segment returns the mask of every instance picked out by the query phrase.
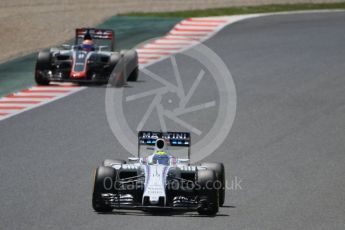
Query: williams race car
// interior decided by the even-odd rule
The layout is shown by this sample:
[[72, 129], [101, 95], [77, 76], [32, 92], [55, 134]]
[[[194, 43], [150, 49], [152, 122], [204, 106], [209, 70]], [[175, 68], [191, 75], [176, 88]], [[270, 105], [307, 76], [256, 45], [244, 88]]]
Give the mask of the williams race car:
[[[94, 177], [94, 186], [92, 198], [92, 205], [94, 210], [101, 213], [110, 212], [114, 209], [134, 209], [149, 212], [164, 210], [183, 211], [181, 212], [196, 211], [202, 215], [214, 215], [219, 211], [219, 206], [223, 206], [225, 197], [225, 178], [224, 165], [221, 163], [204, 163], [196, 165], [190, 164], [190, 150], [191, 140], [190, 133], [180, 132], [163, 132], [141, 131], [138, 135], [138, 156], [128, 158], [128, 162], [121, 160], [104, 160], [102, 165], [95, 170]], [[184, 156], [184, 158], [176, 157], [177, 155]]]
[[[37, 59], [35, 71], [35, 80], [38, 85], [48, 85], [53, 82], [97, 83], [104, 84], [106, 83], [115, 84], [116, 78], [120, 77], [128, 81], [136, 81], [138, 77], [138, 56], [136, 50], [123, 50], [119, 52], [114, 52], [115, 44], [115, 35], [113, 30], [107, 29], [83, 28], [78, 28], [76, 31], [74, 45], [63, 45], [62, 48], [52, 48], [49, 50], [39, 52]], [[119, 67], [117, 72], [121, 72], [121, 77], [115, 73], [115, 67]]]

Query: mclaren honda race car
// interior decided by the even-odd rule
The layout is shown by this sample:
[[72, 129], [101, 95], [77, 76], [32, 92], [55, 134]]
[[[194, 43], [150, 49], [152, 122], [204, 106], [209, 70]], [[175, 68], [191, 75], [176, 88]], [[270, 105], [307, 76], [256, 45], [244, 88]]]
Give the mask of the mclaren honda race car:
[[[113, 30], [107, 29], [83, 28], [78, 28], [76, 31], [74, 45], [64, 45], [60, 48], [52, 48], [49, 50], [39, 52], [37, 59], [35, 71], [35, 80], [38, 85], [48, 85], [52, 82], [98, 83], [103, 84], [107, 83], [114, 84], [118, 77], [128, 81], [136, 81], [138, 77], [138, 56], [136, 50], [122, 50], [119, 52], [115, 52], [115, 35]], [[118, 67], [116, 72], [121, 74], [116, 74], [115, 67]]]
[[196, 165], [190, 164], [190, 148], [191, 142], [190, 133], [174, 132], [163, 132], [141, 131], [138, 135], [138, 156], [128, 158], [128, 161], [122, 160], [113, 160], [107, 159], [103, 161], [103, 164], [96, 169], [94, 175], [94, 186], [92, 198], [92, 205], [94, 210], [101, 213], [110, 212], [114, 209], [131, 209], [142, 210], [148, 212], [167, 210], [180, 211], [184, 212], [195, 211], [202, 215], [214, 215], [219, 211], [219, 206], [223, 206], [225, 195], [225, 178], [224, 165], [221, 163], [204, 163]]

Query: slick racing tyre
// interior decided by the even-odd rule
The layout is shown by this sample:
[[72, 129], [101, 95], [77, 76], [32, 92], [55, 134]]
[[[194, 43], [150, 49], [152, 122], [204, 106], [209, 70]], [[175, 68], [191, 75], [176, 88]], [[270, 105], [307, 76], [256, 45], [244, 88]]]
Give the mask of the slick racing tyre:
[[108, 66], [109, 66], [108, 69], [109, 67], [109, 72], [112, 72], [119, 61], [119, 60], [121, 57], [119, 53], [113, 53], [112, 55], [111, 53], [111, 57], [110, 55]]
[[125, 62], [125, 66], [126, 80], [129, 81], [137, 81], [139, 72], [138, 67], [138, 55], [136, 51], [134, 50], [122, 50], [121, 53], [123, 56]]
[[198, 213], [202, 215], [216, 215], [216, 214], [219, 210], [219, 191], [218, 189], [214, 187], [214, 185], [217, 179], [216, 174], [213, 170], [198, 170], [197, 175], [198, 191], [196, 191], [199, 197], [201, 206], [198, 210]]
[[92, 203], [93, 209], [97, 212], [111, 212], [112, 210], [111, 204], [101, 196], [105, 193], [110, 193], [114, 194], [115, 192], [115, 186], [114, 186], [116, 178], [116, 170], [111, 167], [107, 167], [101, 166], [97, 168], [97, 169], [94, 176], [94, 186], [92, 199]]
[[136, 81], [137, 81], [139, 73], [139, 71], [138, 66], [134, 68], [134, 69], [129, 76], [128, 75], [127, 81], [133, 81], [131, 82]]
[[51, 70], [50, 69], [51, 61], [51, 56], [49, 51], [41, 51], [40, 53], [39, 51], [38, 57], [36, 62], [35, 73], [35, 80], [38, 86], [39, 85], [49, 85], [50, 82], [47, 76], [47, 71]]
[[205, 167], [208, 169], [210, 169], [216, 172], [217, 180], [219, 184], [218, 189], [219, 187], [219, 205], [222, 206], [224, 205], [225, 199], [225, 168], [223, 163], [202, 163], [201, 166]]

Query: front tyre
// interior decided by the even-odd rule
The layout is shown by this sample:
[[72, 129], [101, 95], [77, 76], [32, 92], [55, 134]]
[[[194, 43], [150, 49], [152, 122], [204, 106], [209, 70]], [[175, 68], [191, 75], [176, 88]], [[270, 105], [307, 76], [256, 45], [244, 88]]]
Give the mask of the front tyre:
[[219, 210], [219, 191], [214, 185], [217, 180], [216, 173], [212, 170], [199, 170], [197, 173], [197, 182], [199, 187], [197, 193], [199, 197], [200, 207], [197, 212], [201, 215], [216, 215], [216, 214]]
[[38, 55], [35, 68], [35, 81], [37, 84], [38, 85], [49, 85], [50, 82], [47, 76], [47, 72], [50, 70], [51, 62], [51, 55], [49, 51], [40, 51]]
[[113, 208], [112, 208], [110, 203], [102, 197], [102, 194], [106, 193], [110, 193], [114, 194], [115, 192], [114, 184], [116, 179], [116, 171], [114, 168], [101, 166], [96, 169], [94, 176], [94, 186], [92, 198], [92, 203], [93, 209], [97, 212], [111, 212]]
[[225, 168], [223, 163], [203, 163], [200, 165], [207, 168], [207, 169], [215, 171], [216, 173], [218, 183], [220, 183], [220, 186], [218, 186], [219, 190], [219, 202], [220, 206], [223, 206], [225, 201]]

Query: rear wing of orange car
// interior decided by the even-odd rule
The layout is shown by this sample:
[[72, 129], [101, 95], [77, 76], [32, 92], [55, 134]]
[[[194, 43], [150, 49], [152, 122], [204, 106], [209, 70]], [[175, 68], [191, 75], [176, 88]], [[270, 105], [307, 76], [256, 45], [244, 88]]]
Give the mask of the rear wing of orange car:
[[79, 45], [82, 41], [87, 39], [98, 40], [109, 40], [111, 44], [110, 43], [110, 47], [111, 51], [114, 51], [115, 47], [115, 33], [113, 30], [109, 29], [86, 28], [85, 28], [78, 28], [76, 29], [75, 40], [75, 45]]

